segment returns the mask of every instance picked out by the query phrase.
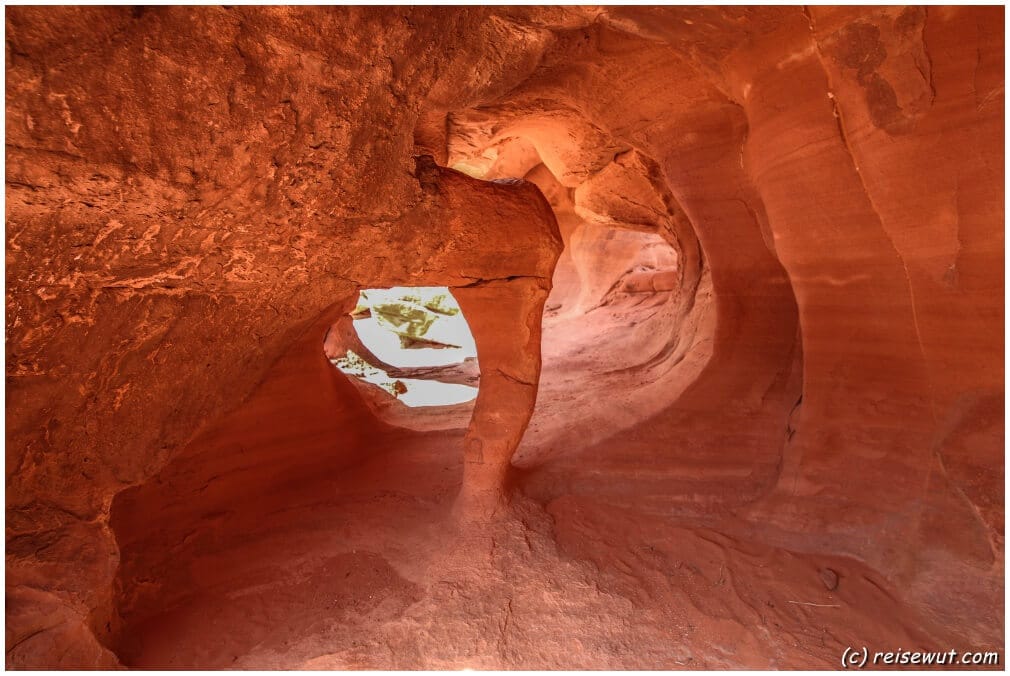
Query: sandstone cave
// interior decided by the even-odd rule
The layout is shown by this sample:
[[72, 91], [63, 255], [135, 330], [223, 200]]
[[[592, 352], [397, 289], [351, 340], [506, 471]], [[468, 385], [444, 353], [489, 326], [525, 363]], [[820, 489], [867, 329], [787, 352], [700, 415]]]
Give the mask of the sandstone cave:
[[[1001, 668], [1004, 630], [1004, 11], [1002, 7], [247, 7], [15, 7], [6, 8], [6, 664], [8, 668], [467, 669], [839, 669], [846, 649], [984, 652]], [[355, 325], [381, 311], [400, 348], [443, 357], [397, 366], [366, 347]], [[472, 349], [416, 327], [458, 316], [464, 319]], [[412, 379], [447, 384], [455, 398], [404, 401]]]

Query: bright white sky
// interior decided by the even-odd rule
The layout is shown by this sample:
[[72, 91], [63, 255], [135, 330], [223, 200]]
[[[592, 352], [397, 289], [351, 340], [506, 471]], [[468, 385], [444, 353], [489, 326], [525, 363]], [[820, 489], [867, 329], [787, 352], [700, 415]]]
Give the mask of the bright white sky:
[[[426, 338], [445, 344], [461, 346], [449, 348], [402, 348], [399, 335], [382, 326], [374, 317], [354, 320], [353, 325], [361, 341], [377, 358], [390, 365], [402, 368], [440, 366], [460, 363], [468, 358], [477, 356], [475, 342], [463, 313], [450, 316], [439, 316], [425, 334]], [[478, 395], [478, 388], [465, 385], [430, 380], [402, 378], [402, 382], [408, 390], [397, 398], [407, 406], [412, 407], [453, 405], [473, 400]], [[395, 287], [390, 289], [371, 293], [374, 299], [394, 297], [421, 290], [425, 293], [444, 293], [453, 298], [447, 287], [424, 287], [420, 289], [403, 287]], [[385, 372], [375, 367], [374, 371], [364, 375], [348, 374], [380, 386], [393, 381]], [[369, 306], [368, 300], [363, 297], [359, 299], [359, 305]]]
[[[467, 358], [477, 356], [475, 341], [462, 312], [452, 316], [439, 316], [428, 331], [425, 337], [433, 341], [460, 346], [459, 348], [402, 348], [398, 335], [382, 327], [374, 317], [358, 319], [353, 322], [356, 331], [363, 344], [379, 359], [392, 366], [405, 367], [439, 366], [460, 363]], [[388, 292], [389, 296], [408, 294], [415, 289], [404, 287], [393, 287]], [[447, 287], [422, 287], [426, 291], [445, 293], [452, 297]], [[368, 306], [368, 300], [361, 297], [359, 304]]]

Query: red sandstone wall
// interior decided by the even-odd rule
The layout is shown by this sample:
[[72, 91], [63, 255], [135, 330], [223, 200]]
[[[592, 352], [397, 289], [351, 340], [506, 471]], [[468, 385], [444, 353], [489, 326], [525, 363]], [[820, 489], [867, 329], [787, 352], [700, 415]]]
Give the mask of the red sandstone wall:
[[[246, 8], [12, 8], [7, 14], [7, 665], [39, 667], [108, 665], [141, 659], [120, 642], [122, 616], [138, 624], [189, 586], [224, 584], [212, 569], [239, 564], [215, 554], [267, 530], [262, 514], [292, 498], [289, 489], [395, 446], [442, 444], [461, 458], [454, 515], [482, 521], [505, 512], [508, 496], [530, 496], [549, 512], [562, 550], [607, 569], [620, 531], [607, 510], [662, 524], [687, 520], [791, 551], [854, 557], [884, 576], [923, 627], [931, 622], [979, 642], [1001, 642], [1003, 571], [1003, 8], [621, 8], [478, 9]], [[359, 287], [443, 283], [455, 289], [478, 340], [483, 385], [468, 436], [407, 436], [380, 424], [322, 357], [322, 334]], [[615, 242], [657, 237], [679, 263], [646, 303], [623, 291], [642, 255]], [[215, 533], [187, 540], [191, 525], [203, 522]], [[521, 185], [479, 181], [526, 177]]]

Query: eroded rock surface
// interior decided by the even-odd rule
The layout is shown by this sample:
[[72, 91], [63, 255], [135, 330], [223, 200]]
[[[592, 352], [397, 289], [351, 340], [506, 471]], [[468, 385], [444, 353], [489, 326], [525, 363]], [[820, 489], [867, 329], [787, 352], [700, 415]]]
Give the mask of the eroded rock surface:
[[[397, 668], [834, 668], [844, 648], [1002, 650], [1004, 573], [1003, 8], [920, 7], [106, 8], [9, 8], [7, 28], [7, 667]], [[478, 345], [478, 400], [439, 414], [388, 402], [344, 378], [326, 358], [353, 341], [348, 318], [361, 288], [448, 286], [460, 303]]]

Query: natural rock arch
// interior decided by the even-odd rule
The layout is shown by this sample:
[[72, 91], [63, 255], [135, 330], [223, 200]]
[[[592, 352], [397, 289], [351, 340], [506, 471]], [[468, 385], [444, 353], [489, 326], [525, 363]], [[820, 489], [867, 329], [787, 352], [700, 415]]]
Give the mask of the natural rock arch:
[[[7, 663], [9, 667], [166, 666], [361, 668], [821, 668], [836, 664], [844, 645], [1002, 647], [1003, 543], [1003, 9], [974, 7], [50, 8], [7, 11]], [[453, 287], [478, 333], [485, 383], [469, 429], [403, 430], [381, 425], [319, 352], [325, 332], [362, 287], [430, 283]]]

